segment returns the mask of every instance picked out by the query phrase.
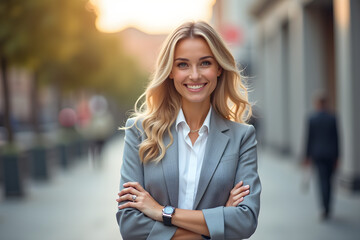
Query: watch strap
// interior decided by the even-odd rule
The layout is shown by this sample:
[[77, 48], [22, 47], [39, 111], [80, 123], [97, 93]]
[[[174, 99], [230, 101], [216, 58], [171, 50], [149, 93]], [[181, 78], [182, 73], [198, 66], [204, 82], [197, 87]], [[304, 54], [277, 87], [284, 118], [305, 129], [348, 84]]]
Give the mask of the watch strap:
[[[171, 206], [165, 206], [163, 210], [162, 216], [164, 225], [169, 226], [173, 226], [172, 223], [172, 215], [174, 214], [175, 210], [175, 208]], [[173, 211], [169, 214], [170, 213], [165, 213], [164, 210], [166, 208], [171, 208], [172, 210]]]
[[169, 226], [173, 226], [171, 222], [171, 216], [163, 215], [163, 221], [164, 225]]

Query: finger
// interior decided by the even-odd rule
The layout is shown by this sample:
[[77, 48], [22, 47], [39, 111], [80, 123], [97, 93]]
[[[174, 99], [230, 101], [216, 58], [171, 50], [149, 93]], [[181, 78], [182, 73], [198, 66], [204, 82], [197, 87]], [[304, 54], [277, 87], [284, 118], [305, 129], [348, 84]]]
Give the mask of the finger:
[[136, 204], [137, 203], [133, 202], [129, 201], [131, 202], [127, 202], [123, 204], [118, 206], [118, 209], [131, 208], [129, 207], [133, 208], [136, 208]]
[[241, 193], [241, 189], [239, 187], [238, 189], [232, 190], [230, 193], [231, 196], [235, 196]]
[[247, 190], [242, 192], [237, 196], [236, 200], [237, 199], [239, 199], [239, 198], [247, 196], [250, 192], [251, 191]]
[[249, 192], [249, 187], [247, 186], [246, 186], [239, 188], [239, 189], [238, 193], [242, 193]]
[[241, 197], [245, 197], [245, 196], [249, 195], [250, 191], [248, 190], [241, 192], [240, 195]]
[[245, 199], [242, 197], [239, 199], [234, 202], [233, 202], [232, 206], [236, 206], [235, 207], [243, 201]]
[[243, 186], [239, 188], [242, 192], [249, 189], [251, 187], [248, 185], [244, 185], [246, 186]]
[[138, 190], [132, 187], [127, 187], [120, 191], [120, 193], [118, 194], [120, 197], [126, 194], [130, 194], [138, 196], [141, 193]]
[[120, 202], [127, 201], [133, 201], [132, 196], [134, 195], [130, 194], [126, 194], [122, 196], [117, 199], [116, 201], [120, 203]]
[[243, 181], [241, 181], [235, 185], [232, 190], [233, 191], [237, 190], [238, 189], [243, 185]]
[[245, 190], [249, 189], [249, 185], [245, 185], [247, 186], [243, 186], [236, 189], [234, 189], [231, 191], [231, 195], [235, 196], [236, 195], [241, 193], [242, 192], [247, 191]]
[[247, 190], [245, 191], [233, 196], [232, 199], [234, 202], [240, 199], [241, 198], [242, 198], [248, 195], [249, 194], [249, 190]]
[[240, 181], [240, 182], [236, 184], [234, 188], [238, 188], [242, 186], [243, 185], [243, 181]]
[[136, 189], [141, 192], [145, 191], [143, 187], [137, 182], [126, 182], [128, 183], [124, 183], [123, 186], [126, 187], [132, 187]]
[[235, 185], [235, 186], [231, 191], [232, 194], [235, 195], [241, 192], [247, 190], [245, 189], [249, 188], [249, 185], [243, 186], [241, 185], [243, 185], [243, 181], [240, 181], [239, 183]]

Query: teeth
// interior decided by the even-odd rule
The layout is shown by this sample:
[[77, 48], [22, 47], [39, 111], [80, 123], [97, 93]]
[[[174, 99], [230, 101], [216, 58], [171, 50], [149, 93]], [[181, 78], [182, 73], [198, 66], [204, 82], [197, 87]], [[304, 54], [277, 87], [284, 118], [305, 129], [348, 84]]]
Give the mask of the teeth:
[[197, 89], [201, 88], [206, 84], [201, 84], [203, 85], [187, 85], [188, 88], [193, 89]]

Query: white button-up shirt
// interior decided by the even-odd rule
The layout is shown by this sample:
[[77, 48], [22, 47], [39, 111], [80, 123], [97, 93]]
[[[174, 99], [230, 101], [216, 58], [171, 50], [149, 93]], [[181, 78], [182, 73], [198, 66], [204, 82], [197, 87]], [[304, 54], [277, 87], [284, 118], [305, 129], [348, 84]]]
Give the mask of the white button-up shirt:
[[179, 190], [178, 207], [182, 209], [193, 209], [194, 202], [197, 191], [202, 165], [205, 153], [205, 149], [209, 131], [210, 123], [210, 117], [212, 109], [211, 107], [204, 122], [198, 133], [199, 135], [193, 146], [191, 140], [188, 134], [190, 133], [190, 129], [185, 119], [182, 109], [181, 108], [179, 112], [176, 121], [176, 129], [178, 133], [178, 142], [179, 164]]

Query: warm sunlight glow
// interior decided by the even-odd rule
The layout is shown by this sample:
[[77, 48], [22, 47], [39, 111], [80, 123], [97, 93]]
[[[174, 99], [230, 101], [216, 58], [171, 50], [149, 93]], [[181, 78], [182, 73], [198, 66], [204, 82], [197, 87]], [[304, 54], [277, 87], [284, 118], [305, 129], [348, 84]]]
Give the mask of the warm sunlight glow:
[[212, 7], [217, 0], [132, 0], [90, 0], [97, 8], [98, 13], [97, 26], [99, 30], [106, 32], [115, 32], [120, 31], [128, 27], [135, 27], [147, 33], [167, 33], [182, 22], [188, 20], [199, 20], [210, 21], [212, 13]]

